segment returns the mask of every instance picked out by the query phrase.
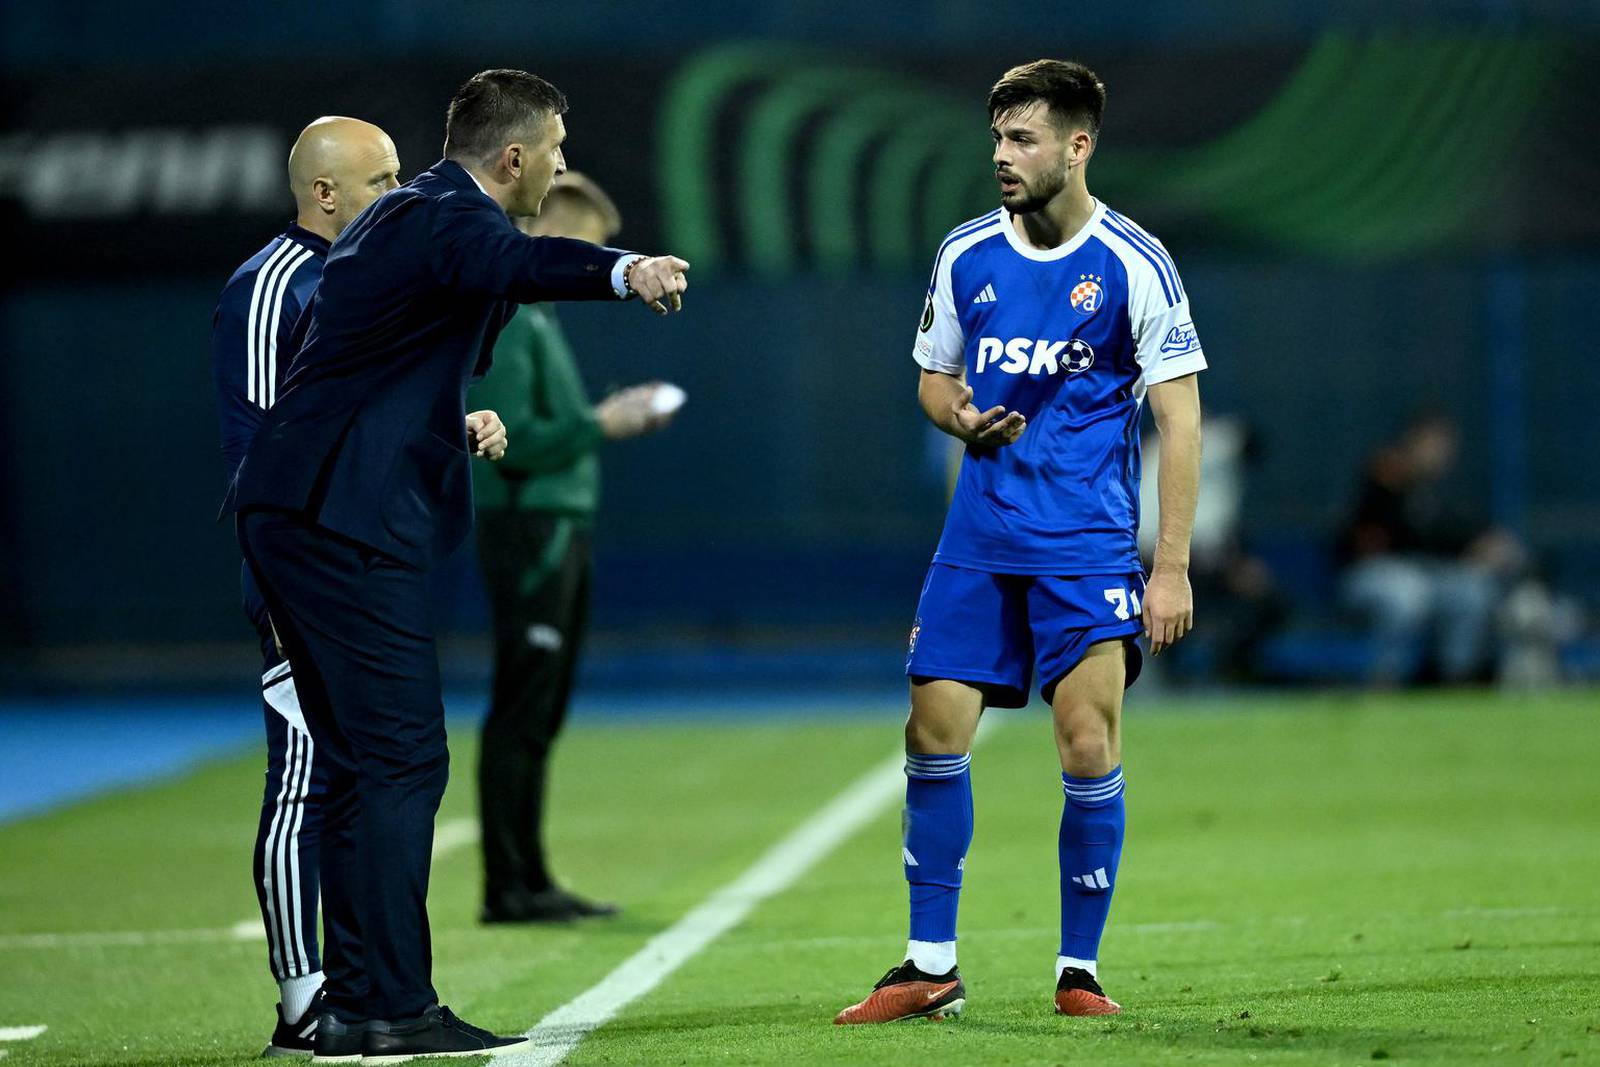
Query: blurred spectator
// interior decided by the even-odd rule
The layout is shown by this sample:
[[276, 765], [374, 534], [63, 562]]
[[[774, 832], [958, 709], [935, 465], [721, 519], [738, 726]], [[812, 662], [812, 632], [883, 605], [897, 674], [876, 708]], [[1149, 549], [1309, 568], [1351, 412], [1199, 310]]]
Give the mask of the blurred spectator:
[[[1200, 493], [1192, 536], [1190, 574], [1196, 605], [1196, 634], [1163, 657], [1175, 682], [1207, 674], [1228, 682], [1258, 681], [1261, 643], [1279, 626], [1286, 614], [1286, 605], [1272, 573], [1265, 563], [1246, 549], [1240, 528], [1247, 473], [1258, 457], [1255, 437], [1243, 420], [1229, 416], [1208, 416], [1205, 430]], [[1159, 470], [1160, 435], [1148, 434], [1142, 442], [1142, 466], [1148, 475], [1140, 481], [1141, 515], [1156, 515], [1156, 480], [1152, 473]], [[1147, 562], [1152, 557], [1157, 531], [1155, 522], [1144, 522], [1139, 529], [1140, 553]]]
[[1518, 581], [1505, 598], [1499, 614], [1498, 682], [1502, 688], [1517, 690], [1545, 688], [1566, 681], [1566, 675], [1561, 658], [1561, 648], [1581, 638], [1584, 626], [1583, 610], [1573, 597], [1556, 595], [1548, 584], [1538, 576], [1530, 574]]
[[[622, 390], [593, 406], [586, 395], [578, 364], [552, 311], [533, 303], [520, 308], [495, 345], [492, 370], [470, 393], [472, 405], [497, 410], [518, 447], [501, 461], [474, 473], [479, 555], [489, 595], [494, 635], [494, 671], [490, 708], [483, 727], [479, 769], [479, 795], [485, 880], [483, 922], [558, 922], [616, 914], [616, 905], [585, 899], [557, 885], [549, 868], [543, 838], [548, 766], [553, 745], [565, 721], [588, 617], [592, 570], [592, 536], [599, 495], [601, 445], [664, 429], [676, 408], [658, 406], [662, 383], [646, 383]], [[604, 246], [621, 229], [621, 216], [610, 197], [589, 178], [569, 170], [556, 177], [538, 217], [516, 219], [517, 226], [530, 236], [573, 238]]]
[[1368, 618], [1379, 647], [1367, 681], [1379, 685], [1401, 684], [1434, 675], [1451, 684], [1487, 681], [1493, 676], [1495, 607], [1526, 557], [1520, 542], [1507, 532], [1470, 519], [1443, 489], [1457, 457], [1460, 437], [1453, 421], [1443, 414], [1427, 413], [1415, 418], [1393, 441], [1380, 447], [1367, 461], [1353, 512], [1340, 540], [1341, 591], [1347, 605]]

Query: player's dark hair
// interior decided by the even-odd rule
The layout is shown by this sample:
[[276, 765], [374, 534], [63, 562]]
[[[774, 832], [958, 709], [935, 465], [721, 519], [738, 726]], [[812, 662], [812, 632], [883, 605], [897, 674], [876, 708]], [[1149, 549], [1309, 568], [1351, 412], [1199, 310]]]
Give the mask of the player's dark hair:
[[444, 154], [446, 158], [481, 163], [488, 163], [509, 143], [527, 135], [546, 117], [565, 113], [568, 107], [566, 97], [549, 82], [528, 72], [510, 69], [493, 69], [480, 72], [468, 79], [452, 97], [447, 112]]
[[1105, 85], [1094, 72], [1082, 64], [1065, 60], [1041, 59], [1009, 69], [991, 89], [987, 101], [991, 122], [1041, 100], [1049, 106], [1051, 117], [1058, 129], [1083, 128], [1097, 142], [1106, 99]]

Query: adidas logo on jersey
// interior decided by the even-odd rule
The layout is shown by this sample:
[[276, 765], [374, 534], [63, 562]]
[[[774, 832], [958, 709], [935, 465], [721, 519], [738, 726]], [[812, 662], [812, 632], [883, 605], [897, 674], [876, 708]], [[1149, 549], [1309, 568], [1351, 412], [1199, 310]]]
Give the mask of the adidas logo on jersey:
[[1083, 372], [1094, 364], [1094, 350], [1087, 342], [1079, 338], [1062, 341], [1020, 338], [1003, 341], [997, 338], [985, 337], [978, 340], [976, 374], [990, 368], [1009, 374], [1054, 374], [1061, 370], [1074, 374]]
[[994, 302], [998, 299], [991, 283], [986, 285], [976, 296], [971, 303], [976, 304]]

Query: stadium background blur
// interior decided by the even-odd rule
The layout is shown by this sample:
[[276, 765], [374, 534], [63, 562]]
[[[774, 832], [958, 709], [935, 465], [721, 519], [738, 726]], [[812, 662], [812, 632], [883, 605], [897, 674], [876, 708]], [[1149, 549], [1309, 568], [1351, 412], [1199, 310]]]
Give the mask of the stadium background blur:
[[[407, 178], [439, 158], [443, 101], [467, 74], [489, 65], [523, 66], [550, 77], [572, 99], [568, 161], [604, 183], [624, 211], [623, 246], [677, 252], [694, 263], [689, 313], [667, 324], [589, 306], [562, 310], [592, 392], [646, 377], [681, 382], [691, 406], [663, 437], [607, 450], [590, 685], [817, 677], [864, 682], [894, 677], [919, 578], [939, 534], [949, 453], [916, 409], [909, 340], [939, 235], [993, 202], [983, 95], [1001, 69], [1039, 53], [1082, 58], [1107, 79], [1111, 102], [1091, 189], [1162, 237], [1181, 265], [1212, 366], [1202, 388], [1208, 415], [1241, 418], [1254, 443], [1238, 521], [1245, 542], [1269, 566], [1291, 609], [1258, 654], [1268, 680], [1348, 679], [1363, 653], [1334, 604], [1331, 549], [1365, 455], [1419, 408], [1444, 410], [1463, 431], [1451, 497], [1525, 539], [1552, 589], [1590, 607], [1600, 595], [1600, 479], [1596, 466], [1593, 294], [1600, 288], [1600, 151], [1592, 135], [1600, 60], [1596, 4], [1494, 3], [1240, 5], [1221, 16], [1185, 2], [1075, 9], [1069, 21], [1050, 3], [1009, 4], [1003, 21], [982, 5], [763, 3], [661, 14], [637, 2], [568, 6], [414, 1], [400, 4], [244, 5], [224, 19], [201, 5], [150, 3], [132, 20], [111, 3], [6, 5], [0, 208], [15, 249], [4, 268], [0, 526], [0, 656], [8, 688], [223, 684], [238, 676], [248, 635], [237, 614], [233, 531], [212, 521], [222, 482], [206, 357], [211, 308], [227, 273], [292, 215], [281, 163], [297, 129], [319, 113], [352, 113], [393, 132]], [[481, 681], [484, 608], [471, 561], [463, 555], [440, 583], [450, 676]], [[1561, 638], [1567, 675], [1595, 675], [1600, 659], [1577, 631]]]

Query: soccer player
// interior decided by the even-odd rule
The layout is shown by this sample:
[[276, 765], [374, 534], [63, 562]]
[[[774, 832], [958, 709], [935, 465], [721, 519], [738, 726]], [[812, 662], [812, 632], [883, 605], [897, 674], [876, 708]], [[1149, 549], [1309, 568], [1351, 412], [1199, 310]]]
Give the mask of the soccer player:
[[[1035, 671], [1053, 713], [1065, 798], [1059, 833], [1061, 936], [1056, 963], [1055, 1011], [1069, 1015], [1113, 1014], [1120, 1010], [1097, 983], [1097, 955], [1116, 881], [1125, 825], [1120, 730], [1122, 691], [1139, 673], [1141, 628], [1155, 655], [1190, 630], [1193, 603], [1186, 571], [1199, 476], [1200, 420], [1196, 373], [1206, 366], [1181, 281], [1165, 248], [1136, 224], [1088, 194], [1084, 173], [1098, 141], [1105, 96], [1099, 77], [1077, 63], [1043, 59], [1007, 71], [987, 97], [1001, 207], [953, 230], [939, 250], [915, 346], [921, 407], [936, 426], [966, 443], [957, 486], [911, 630], [903, 861], [910, 892], [910, 940], [905, 956], [862, 1001], [838, 1013], [839, 1024], [959, 1014], [967, 996], [956, 962], [957, 904], [973, 828], [970, 746], [984, 708], [1025, 706]], [[1159, 478], [1160, 534], [1147, 586], [1137, 552], [1140, 413], [1147, 397], [1162, 437]]]
[[[308, 125], [292, 147], [287, 170], [298, 213], [294, 222], [247, 261], [229, 279], [214, 314], [212, 360], [225, 468], [230, 480], [274, 400], [293, 353], [292, 331], [318, 284], [330, 244], [363, 209], [398, 183], [399, 162], [392, 140], [379, 127], [350, 117], [323, 117]], [[248, 568], [241, 568], [244, 611], [257, 632], [263, 659], [261, 685], [268, 754], [266, 782], [253, 859], [254, 883], [269, 944], [269, 964], [280, 991], [277, 1024], [266, 1055], [311, 1053], [323, 976], [318, 949], [319, 842], [327, 774], [303, 719], [290, 668], [274, 639], [265, 604]]]

